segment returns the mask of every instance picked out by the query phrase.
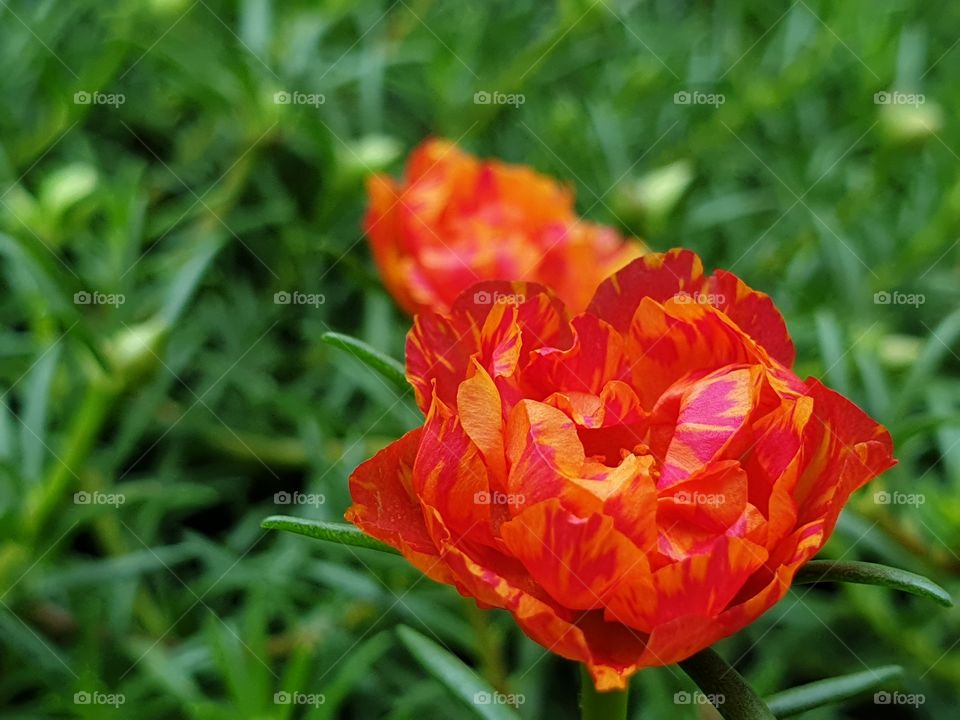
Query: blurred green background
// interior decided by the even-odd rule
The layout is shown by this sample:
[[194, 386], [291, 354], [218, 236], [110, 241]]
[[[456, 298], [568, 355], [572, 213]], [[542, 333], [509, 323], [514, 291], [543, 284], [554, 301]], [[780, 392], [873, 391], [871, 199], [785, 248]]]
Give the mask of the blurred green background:
[[[349, 503], [345, 480], [354, 466], [420, 420], [409, 395], [399, 397], [371, 370], [318, 340], [328, 329], [350, 333], [399, 358], [408, 322], [382, 290], [359, 227], [369, 172], [399, 172], [406, 152], [428, 135], [446, 136], [479, 154], [532, 165], [573, 185], [581, 213], [644, 238], [656, 250], [683, 244], [774, 295], [798, 344], [798, 373], [821, 376], [891, 428], [901, 464], [854, 498], [824, 556], [874, 560], [917, 570], [960, 592], [960, 248], [959, 5], [915, 0], [774, 3], [601, 0], [446, 2], [153, 0], [141, 2], [0, 0], [0, 571], [0, 718], [459, 718], [493, 710], [456, 699], [401, 643], [394, 629], [402, 623], [444, 646], [505, 692], [522, 693], [521, 718], [567, 718], [575, 715], [575, 668], [522, 637], [504, 613], [477, 613], [451, 589], [423, 580], [399, 558], [264, 532], [259, 521], [277, 511], [337, 521]], [[718, 647], [763, 692], [895, 662], [906, 671], [884, 689], [924, 695], [920, 707], [877, 705], [870, 694], [807, 718], [942, 718], [954, 714], [960, 681], [960, 615], [876, 587], [799, 588], [754, 626]], [[674, 693], [694, 687], [676, 667], [643, 671], [633, 683], [636, 717], [709, 717], [706, 707], [674, 703]], [[523, 94], [523, 105], [477, 104], [476, 92]], [[323, 704], [277, 704], [275, 692], [323, 694]], [[277, 304], [275, 292], [323, 295], [315, 306]], [[297, 491], [307, 503], [287, 506], [274, 493]], [[302, 93], [298, 102], [277, 103], [275, 93]]]

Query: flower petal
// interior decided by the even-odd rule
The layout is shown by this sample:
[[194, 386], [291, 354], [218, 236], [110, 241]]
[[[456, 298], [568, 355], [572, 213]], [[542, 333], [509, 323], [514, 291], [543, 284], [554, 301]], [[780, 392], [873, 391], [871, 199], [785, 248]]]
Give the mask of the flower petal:
[[[439, 528], [432, 532], [439, 539], [445, 563], [453, 579], [449, 581], [465, 596], [475, 598], [480, 606], [502, 608], [511, 612], [521, 629], [532, 639], [555, 654], [586, 664], [600, 690], [624, 689], [630, 676], [641, 666], [645, 648], [645, 636], [626, 626], [606, 621], [600, 611], [575, 612], [558, 604], [533, 582], [526, 570], [515, 560], [487, 548], [464, 550], [462, 546], [443, 539], [443, 529]], [[442, 523], [434, 512], [430, 523]]]
[[628, 355], [634, 360], [631, 366], [632, 384], [637, 390], [644, 407], [651, 407], [672, 384], [693, 373], [704, 373], [729, 365], [754, 364], [769, 365], [771, 361], [764, 350], [758, 346], [721, 313], [708, 306], [693, 304], [678, 304], [671, 301], [663, 305], [644, 297], [637, 309], [628, 331], [627, 341]]
[[699, 289], [703, 275], [703, 267], [700, 258], [690, 250], [674, 249], [664, 253], [649, 253], [635, 260], [603, 282], [597, 290], [586, 312], [604, 320], [622, 333], [626, 332], [641, 301], [646, 298], [659, 302], [665, 302], [682, 291], [693, 292]]
[[783, 317], [769, 296], [765, 293], [752, 289], [738, 277], [726, 271], [718, 270], [714, 275], [706, 278], [701, 290], [701, 296], [714, 299], [713, 305], [721, 310], [745, 332], [764, 348], [771, 356], [788, 368], [792, 367], [795, 359], [796, 351]]
[[527, 396], [536, 399], [543, 398], [555, 392], [568, 391], [598, 395], [610, 381], [623, 380], [628, 376], [628, 365], [624, 352], [624, 338], [607, 323], [593, 315], [579, 315], [572, 322], [573, 338], [568, 347], [545, 346], [536, 351], [524, 376]]
[[570, 345], [571, 333], [566, 313], [561, 303], [543, 287], [532, 283], [485, 282], [475, 285], [456, 300], [449, 316], [427, 313], [418, 314], [407, 337], [406, 350], [407, 377], [414, 389], [419, 408], [425, 413], [429, 407], [435, 380], [439, 399], [449, 405], [455, 404], [458, 385], [468, 376], [471, 360], [475, 355], [492, 376], [509, 375], [531, 350], [546, 344], [562, 346]]
[[418, 455], [413, 467], [413, 489], [422, 504], [438, 511], [446, 526], [460, 539], [468, 539], [491, 545], [497, 544], [493, 532], [493, 518], [506, 516], [506, 509], [495, 502], [497, 488], [491, 485], [491, 478], [481, 453], [465, 431], [458, 415], [436, 396], [424, 424]]
[[524, 564], [531, 577], [564, 607], [581, 610], [602, 608], [609, 591], [616, 586], [623, 571], [648, 567], [646, 557], [625, 537], [616, 530], [612, 519], [601, 514], [593, 514], [585, 518], [577, 517], [562, 507], [560, 500], [555, 498], [527, 507], [500, 528], [501, 536], [511, 554]]
[[428, 532], [422, 511], [412, 489], [412, 470], [423, 430], [419, 428], [409, 432], [358, 467], [350, 477], [350, 490], [353, 502], [344, 517], [366, 533], [400, 550], [407, 559], [420, 570], [439, 582], [450, 583], [453, 576], [440, 561], [439, 553]]
[[629, 580], [609, 597], [607, 617], [643, 630], [649, 630], [678, 618], [686, 616], [713, 617], [720, 613], [737, 594], [752, 574], [766, 562], [768, 554], [765, 548], [742, 538], [719, 536], [708, 553], [689, 556], [655, 570], [652, 576], [653, 591], [647, 597], [643, 597], [644, 584], [640, 584], [641, 592], [634, 591]]
[[506, 489], [506, 459], [504, 445], [504, 427], [503, 408], [500, 395], [493, 380], [475, 358], [472, 362], [473, 368], [473, 375], [461, 384], [457, 393], [457, 411], [464, 430], [483, 456], [497, 487], [502, 489]]
[[[729, 366], [694, 381], [681, 385], [675, 417], [660, 418], [658, 422], [672, 427], [673, 431], [664, 455], [658, 487], [666, 488], [681, 482], [694, 472], [710, 463], [734, 438], [745, 426], [755, 413], [766, 414], [772, 403], [779, 405], [779, 399], [772, 390], [764, 392], [764, 374], [762, 368], [755, 366]], [[658, 403], [659, 414], [665, 414]]]
[[847, 399], [822, 385], [818, 380], [812, 378], [807, 381], [809, 397], [813, 398], [813, 419], [809, 425], [811, 430], [806, 436], [807, 446], [805, 450], [809, 463], [797, 483], [794, 498], [800, 510], [797, 522], [801, 524], [823, 518], [827, 520], [825, 534], [829, 536], [843, 506], [856, 489], [894, 465], [892, 440], [887, 430]]
[[783, 317], [767, 294], [754, 290], [733, 274], [722, 270], [711, 276], [704, 276], [700, 258], [690, 250], [674, 249], [664, 253], [649, 253], [635, 260], [601, 284], [586, 311], [605, 320], [622, 332], [626, 332], [640, 303], [645, 297], [662, 303], [672, 299], [684, 303], [709, 305], [721, 311], [774, 358], [788, 368], [792, 366], [795, 356], [795, 349], [787, 331]]

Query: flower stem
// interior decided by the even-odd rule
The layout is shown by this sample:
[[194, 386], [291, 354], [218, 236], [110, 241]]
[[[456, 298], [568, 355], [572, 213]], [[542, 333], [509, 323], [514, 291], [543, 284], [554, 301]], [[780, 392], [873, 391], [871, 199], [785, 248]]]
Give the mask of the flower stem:
[[91, 381], [81, 406], [75, 414], [67, 432], [67, 439], [63, 449], [41, 483], [35, 486], [27, 501], [27, 510], [24, 522], [25, 537], [29, 545], [34, 543], [42, 533], [45, 523], [58, 508], [67, 502], [66, 496], [73, 480], [78, 480], [78, 470], [84, 463], [107, 417], [111, 406], [117, 395], [117, 386], [99, 375]]
[[684, 672], [693, 680], [708, 697], [719, 699], [715, 706], [724, 720], [776, 720], [775, 716], [740, 674], [712, 649], [708, 648], [679, 663]]
[[494, 689], [504, 694], [509, 693], [507, 678], [506, 665], [502, 651], [502, 646], [488, 615], [487, 611], [479, 609], [473, 601], [463, 600], [466, 607], [466, 613], [475, 633], [479, 659], [485, 677]]
[[592, 679], [585, 666], [580, 665], [581, 685], [580, 703], [582, 720], [626, 720], [627, 716], [628, 696], [628, 690], [601, 693], [596, 690]]

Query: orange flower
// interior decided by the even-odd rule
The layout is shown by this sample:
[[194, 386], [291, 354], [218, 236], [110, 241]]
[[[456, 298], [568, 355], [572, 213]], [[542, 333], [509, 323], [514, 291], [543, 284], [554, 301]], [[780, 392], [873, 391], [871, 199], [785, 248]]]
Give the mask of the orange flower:
[[411, 154], [402, 183], [384, 175], [373, 175], [368, 184], [370, 203], [364, 224], [376, 262], [388, 289], [400, 305], [411, 314], [424, 311], [446, 312], [462, 290], [482, 280], [530, 280], [548, 285], [574, 312], [584, 309], [600, 281], [642, 253], [640, 242], [625, 242], [615, 229], [579, 220], [573, 209], [573, 192], [527, 167], [476, 159], [446, 140], [427, 140]]
[[587, 311], [569, 320], [560, 302], [541, 286], [524, 283], [484, 283], [461, 295], [448, 315], [418, 315], [407, 342], [407, 372], [426, 422], [359, 467], [351, 478], [352, 506], [346, 516], [367, 533], [393, 545], [429, 577], [452, 585], [482, 606], [508, 609], [528, 636], [559, 655], [586, 663], [599, 690], [621, 688], [638, 668], [678, 662], [751, 623], [786, 594], [796, 570], [824, 546], [850, 493], [894, 464], [889, 433], [849, 401], [812, 378], [802, 382], [791, 370], [795, 348], [772, 300], [723, 270], [705, 278], [698, 255], [675, 249], [636, 260], [601, 285]]

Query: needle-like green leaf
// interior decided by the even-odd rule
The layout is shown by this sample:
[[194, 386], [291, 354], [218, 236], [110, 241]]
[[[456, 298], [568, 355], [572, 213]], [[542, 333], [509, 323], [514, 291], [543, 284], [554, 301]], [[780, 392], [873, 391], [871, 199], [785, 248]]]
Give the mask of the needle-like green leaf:
[[899, 590], [930, 599], [946, 607], [952, 606], [953, 600], [946, 590], [927, 578], [911, 572], [875, 563], [854, 561], [844, 562], [836, 562], [828, 560], [810, 561], [798, 571], [794, 579], [794, 584], [809, 584], [823, 582], [842, 582], [875, 585]]
[[903, 670], [900, 666], [890, 665], [870, 670], [822, 680], [799, 686], [771, 695], [764, 700], [778, 718], [790, 717], [809, 710], [848, 699], [880, 686], [889, 680], [901, 674]]
[[430, 639], [406, 626], [398, 626], [397, 631], [398, 637], [410, 652], [425, 669], [479, 716], [488, 720], [518, 720], [518, 715], [505, 703], [499, 702], [495, 690], [472, 669], [451, 653]]
[[332, 346], [348, 352], [389, 381], [401, 391], [407, 391], [410, 386], [406, 379], [403, 365], [393, 358], [373, 348], [365, 342], [351, 336], [333, 332], [326, 332], [321, 337], [322, 341]]
[[313, 538], [346, 545], [377, 550], [394, 554], [399, 554], [396, 549], [362, 532], [358, 527], [345, 523], [335, 523], [276, 515], [267, 518], [261, 522], [261, 527], [265, 529], [277, 529]]

